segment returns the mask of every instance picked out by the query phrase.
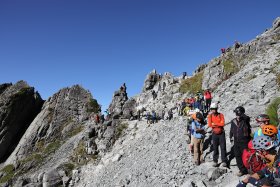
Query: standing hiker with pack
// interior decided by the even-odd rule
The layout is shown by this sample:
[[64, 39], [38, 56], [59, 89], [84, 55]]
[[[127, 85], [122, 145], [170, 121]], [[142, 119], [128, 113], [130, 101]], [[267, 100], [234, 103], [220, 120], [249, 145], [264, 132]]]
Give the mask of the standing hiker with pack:
[[206, 125], [202, 114], [199, 112], [197, 112], [195, 118], [192, 123], [193, 137], [194, 155], [194, 160], [196, 165], [199, 165], [204, 162], [203, 157], [203, 145], [205, 134], [206, 134], [205, 129], [205, 125]]
[[234, 153], [236, 160], [237, 165], [239, 169], [239, 171], [236, 176], [241, 176], [248, 173], [248, 172], [242, 161], [242, 156], [243, 150], [248, 148], [248, 142], [250, 141], [251, 137], [250, 138], [251, 131], [250, 118], [246, 115], [245, 114], [245, 108], [241, 106], [238, 106], [234, 111], [236, 115], [236, 119], [235, 117], [231, 122], [230, 135], [230, 143], [234, 142]]
[[212, 128], [212, 132], [213, 150], [214, 148], [213, 155], [213, 167], [217, 167], [218, 166], [219, 150], [219, 146], [220, 144], [221, 152], [222, 166], [225, 167], [227, 166], [226, 147], [226, 142], [224, 128], [225, 123], [224, 116], [222, 113], [218, 113], [218, 107], [216, 103], [212, 103], [210, 107], [211, 113], [207, 116], [208, 126]]
[[210, 108], [212, 97], [210, 90], [211, 89], [207, 89], [204, 93], [204, 98], [206, 107], [205, 107], [207, 111], [208, 112]]

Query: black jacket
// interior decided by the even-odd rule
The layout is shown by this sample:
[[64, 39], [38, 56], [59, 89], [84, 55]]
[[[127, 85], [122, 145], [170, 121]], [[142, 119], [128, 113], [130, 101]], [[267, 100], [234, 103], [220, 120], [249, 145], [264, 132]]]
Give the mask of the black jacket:
[[251, 118], [244, 114], [240, 117], [240, 118], [239, 122], [236, 118], [231, 121], [230, 138], [231, 140], [233, 136], [234, 137], [234, 141], [237, 142], [248, 142], [251, 138], [250, 133], [251, 135], [251, 130], [250, 119]]

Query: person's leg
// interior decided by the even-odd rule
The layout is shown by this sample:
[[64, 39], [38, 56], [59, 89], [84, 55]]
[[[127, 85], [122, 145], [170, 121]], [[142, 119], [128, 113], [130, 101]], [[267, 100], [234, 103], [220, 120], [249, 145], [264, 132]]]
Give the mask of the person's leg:
[[194, 148], [194, 160], [197, 165], [199, 165], [199, 139], [195, 138], [193, 138]]
[[214, 135], [216, 134], [212, 133], [213, 148], [213, 161], [216, 163], [218, 163], [219, 153], [218, 147], [219, 145], [219, 138], [218, 136], [220, 135]]
[[226, 150], [226, 145], [225, 132], [221, 133], [223, 134], [218, 135], [219, 137], [219, 142], [221, 150], [221, 156], [222, 162], [227, 163]]
[[203, 147], [204, 139], [200, 139], [199, 147], [200, 153], [199, 151], [200, 157], [200, 163], [204, 162], [203, 155]]

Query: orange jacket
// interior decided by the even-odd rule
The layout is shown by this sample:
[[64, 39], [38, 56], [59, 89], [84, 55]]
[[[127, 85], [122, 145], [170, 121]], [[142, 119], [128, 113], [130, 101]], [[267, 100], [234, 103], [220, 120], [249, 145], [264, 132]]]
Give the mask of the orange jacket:
[[214, 127], [224, 127], [225, 124], [224, 115], [220, 113], [217, 114], [219, 115], [210, 114], [207, 116], [208, 122], [208, 126], [213, 128]]

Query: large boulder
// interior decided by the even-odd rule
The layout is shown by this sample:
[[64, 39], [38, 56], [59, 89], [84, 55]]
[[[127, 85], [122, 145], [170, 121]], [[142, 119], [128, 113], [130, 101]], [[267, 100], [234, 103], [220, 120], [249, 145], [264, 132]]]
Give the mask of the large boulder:
[[34, 88], [29, 86], [26, 82], [20, 81], [13, 85], [11, 84], [4, 84], [0, 85], [0, 147], [0, 162], [4, 161], [10, 155], [17, 145], [20, 139], [30, 124], [36, 116], [40, 111], [43, 103], [43, 101], [38, 93], [34, 91]]

